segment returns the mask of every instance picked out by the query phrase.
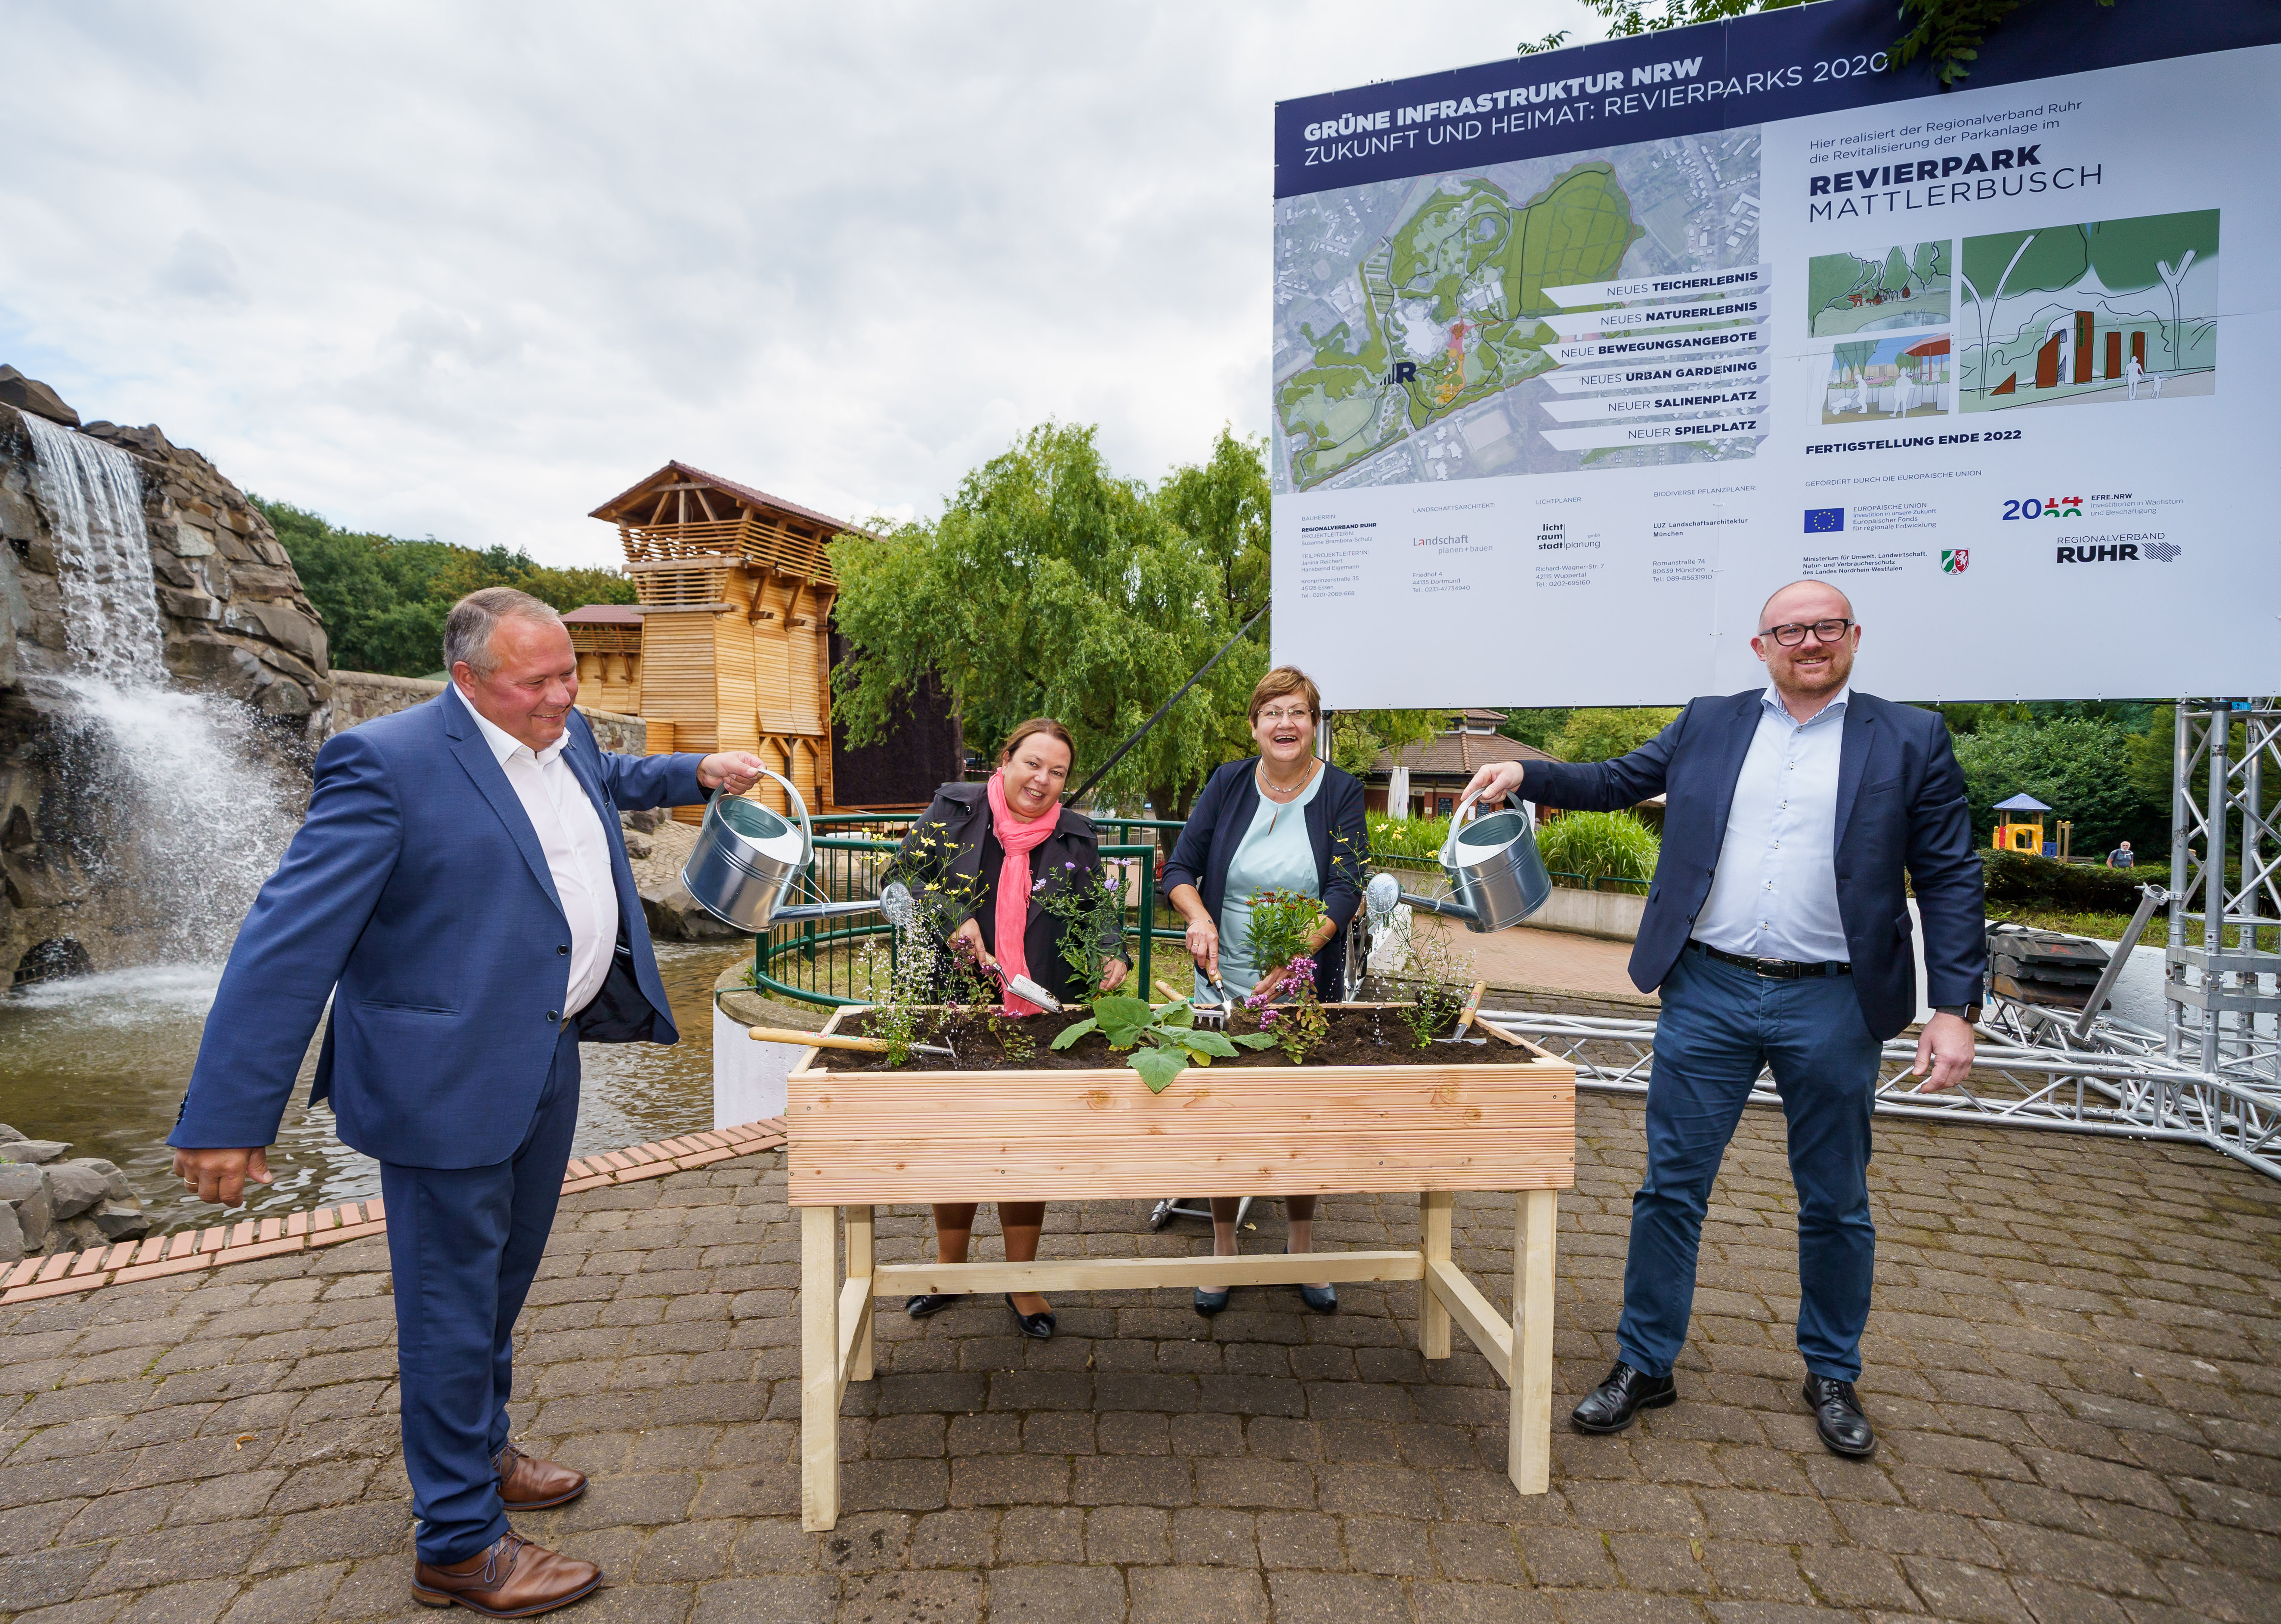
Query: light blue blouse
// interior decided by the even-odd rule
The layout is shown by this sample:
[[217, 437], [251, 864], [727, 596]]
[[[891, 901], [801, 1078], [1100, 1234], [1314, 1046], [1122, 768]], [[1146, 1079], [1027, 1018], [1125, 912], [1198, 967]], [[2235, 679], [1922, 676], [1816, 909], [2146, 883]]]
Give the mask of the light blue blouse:
[[[1319, 898], [1320, 883], [1311, 841], [1306, 827], [1305, 808], [1318, 792], [1327, 774], [1318, 769], [1304, 791], [1294, 800], [1279, 806], [1262, 794], [1249, 825], [1230, 862], [1218, 924], [1220, 975], [1231, 996], [1248, 995], [1267, 968], [1254, 963], [1250, 940], [1250, 898], [1262, 890], [1294, 891]], [[1214, 996], [1209, 983], [1197, 976], [1197, 997], [1208, 1003]]]

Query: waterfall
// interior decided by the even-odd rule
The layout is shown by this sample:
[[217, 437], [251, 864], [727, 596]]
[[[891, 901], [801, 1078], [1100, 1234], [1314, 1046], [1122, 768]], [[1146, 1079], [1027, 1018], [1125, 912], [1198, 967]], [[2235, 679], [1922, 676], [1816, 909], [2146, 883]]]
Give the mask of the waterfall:
[[162, 628], [157, 608], [138, 472], [131, 457], [117, 448], [27, 412], [21, 416], [35, 447], [34, 494], [50, 517], [58, 552], [58, 581], [67, 641], [75, 667], [105, 681], [151, 684], [162, 680]]
[[32, 493], [50, 520], [71, 670], [61, 679], [76, 712], [63, 767], [77, 835], [72, 855], [89, 877], [141, 905], [136, 957], [145, 963], [200, 963], [220, 958], [298, 823], [298, 801], [249, 708], [228, 699], [174, 687], [166, 674], [138, 465], [118, 447], [24, 413], [35, 452]]

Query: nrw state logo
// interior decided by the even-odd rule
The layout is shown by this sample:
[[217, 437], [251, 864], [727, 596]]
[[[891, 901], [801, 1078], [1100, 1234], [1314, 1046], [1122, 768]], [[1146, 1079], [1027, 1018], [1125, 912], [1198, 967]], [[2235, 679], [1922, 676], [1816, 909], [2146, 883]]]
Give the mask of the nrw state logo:
[[1944, 550], [1941, 554], [1941, 568], [1944, 574], [1952, 575], [1960, 575], [1968, 570], [1969, 565], [1970, 549], [1957, 549], [1953, 550]]

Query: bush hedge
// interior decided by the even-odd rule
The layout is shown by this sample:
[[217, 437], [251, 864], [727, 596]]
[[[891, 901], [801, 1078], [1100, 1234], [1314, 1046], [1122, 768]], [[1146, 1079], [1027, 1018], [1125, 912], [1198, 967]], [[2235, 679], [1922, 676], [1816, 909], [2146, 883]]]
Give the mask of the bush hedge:
[[2074, 865], [2018, 851], [1988, 850], [1982, 853], [1987, 895], [1991, 901], [2046, 902], [2073, 910], [2129, 913], [2138, 907], [2140, 885], [2151, 878], [2159, 883], [2167, 874]]

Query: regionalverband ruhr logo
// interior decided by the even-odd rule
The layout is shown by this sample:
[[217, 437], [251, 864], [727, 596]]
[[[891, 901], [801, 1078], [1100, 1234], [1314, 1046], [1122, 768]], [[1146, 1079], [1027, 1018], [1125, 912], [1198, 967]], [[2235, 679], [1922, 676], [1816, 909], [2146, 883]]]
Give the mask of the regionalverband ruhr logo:
[[1969, 567], [1970, 549], [1943, 550], [1941, 556], [1941, 567], [1944, 574], [1955, 575], [1963, 574]]
[[1837, 533], [1844, 530], [1844, 508], [1840, 507], [1805, 510], [1804, 515], [1804, 532], [1807, 534]]
[[2159, 539], [2144, 539], [2104, 545], [2080, 544], [2055, 548], [2055, 562], [2064, 564], [2112, 563], [2148, 561], [2169, 563], [2182, 556], [2182, 546]]

